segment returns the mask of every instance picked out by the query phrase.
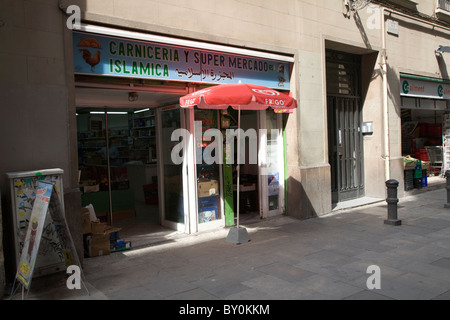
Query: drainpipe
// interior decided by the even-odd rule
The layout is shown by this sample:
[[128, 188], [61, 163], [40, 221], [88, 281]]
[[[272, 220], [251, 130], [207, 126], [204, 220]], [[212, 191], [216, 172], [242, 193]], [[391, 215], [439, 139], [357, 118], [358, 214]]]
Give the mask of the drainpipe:
[[386, 41], [385, 18], [385, 8], [381, 8], [381, 25], [382, 39], [381, 66], [382, 80], [383, 114], [384, 138], [384, 149], [385, 171], [385, 181], [390, 180], [390, 148], [389, 125], [389, 121], [388, 98], [388, 90], [387, 67], [387, 62]]

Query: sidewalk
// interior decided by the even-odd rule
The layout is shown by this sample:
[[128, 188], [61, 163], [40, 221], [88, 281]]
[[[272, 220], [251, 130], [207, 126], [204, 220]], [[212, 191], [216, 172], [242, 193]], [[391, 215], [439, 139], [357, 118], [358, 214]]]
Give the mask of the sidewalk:
[[[247, 225], [251, 241], [240, 245], [229, 244], [225, 240], [229, 229], [192, 235], [173, 235], [163, 242], [143, 248], [113, 253], [107, 256], [85, 259], [84, 270], [90, 295], [84, 290], [69, 290], [66, 286], [66, 275], [56, 275], [42, 279], [34, 279], [27, 300], [50, 299], [71, 299], [94, 300], [112, 299], [191, 300], [265, 300], [396, 299], [441, 299], [450, 300], [450, 209], [443, 208], [446, 201], [446, 189], [439, 189], [416, 194], [400, 199], [398, 206], [398, 218], [403, 221], [401, 226], [386, 225], [387, 209], [385, 201], [349, 209], [339, 210], [323, 217], [306, 220], [299, 220], [284, 216]], [[378, 266], [380, 271], [381, 289], [368, 290], [367, 281], [371, 274], [366, 272], [370, 265]], [[12, 299], [22, 299], [19, 292]]]

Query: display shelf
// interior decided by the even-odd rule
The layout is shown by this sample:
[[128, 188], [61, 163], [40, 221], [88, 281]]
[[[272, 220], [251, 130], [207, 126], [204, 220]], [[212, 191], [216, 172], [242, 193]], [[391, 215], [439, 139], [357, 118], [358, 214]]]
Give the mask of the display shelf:
[[133, 139], [133, 145], [130, 151], [132, 156], [131, 155], [131, 160], [136, 160], [141, 161], [148, 164], [156, 163], [156, 119], [155, 115], [154, 110], [149, 110], [139, 113], [135, 113], [132, 120], [130, 121], [131, 127], [131, 136]]
[[[90, 137], [86, 138], [78, 139], [79, 143], [78, 147], [79, 153], [79, 165], [99, 165], [104, 164], [105, 166], [107, 162], [106, 155], [106, 137]], [[111, 159], [115, 160], [116, 165], [130, 161], [129, 151], [130, 147], [128, 143], [128, 136], [124, 135], [114, 135], [109, 137], [109, 146]]]
[[[131, 190], [130, 181], [129, 164], [135, 161], [139, 161], [146, 165], [156, 163], [156, 119], [153, 109], [146, 112], [137, 113], [129, 112], [124, 116], [113, 116], [108, 123], [108, 131], [103, 127], [99, 126], [94, 129], [90, 126], [83, 125], [86, 118], [79, 118], [79, 129], [84, 128], [78, 132], [78, 146], [80, 177], [80, 187], [87, 187], [88, 192], [83, 192], [83, 200], [103, 199], [96, 204], [101, 207], [100, 203], [104, 203], [104, 194], [108, 189], [108, 168], [110, 172], [111, 188], [114, 194], [120, 198], [127, 193], [123, 190]], [[112, 208], [118, 212], [128, 212], [133, 208]], [[107, 143], [108, 136], [109, 156], [106, 151]]]

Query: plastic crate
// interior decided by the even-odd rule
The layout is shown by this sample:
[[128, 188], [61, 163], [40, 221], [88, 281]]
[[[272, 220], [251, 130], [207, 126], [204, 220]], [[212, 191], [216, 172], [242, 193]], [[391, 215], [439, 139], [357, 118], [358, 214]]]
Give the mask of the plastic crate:
[[414, 170], [404, 170], [404, 190], [407, 191], [414, 189], [414, 180], [413, 178], [414, 174]]

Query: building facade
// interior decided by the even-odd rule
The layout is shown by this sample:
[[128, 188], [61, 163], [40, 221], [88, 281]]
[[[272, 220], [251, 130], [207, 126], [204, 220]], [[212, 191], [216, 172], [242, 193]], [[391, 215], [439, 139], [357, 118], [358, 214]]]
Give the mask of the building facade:
[[[63, 197], [66, 217], [82, 257], [81, 207], [91, 204], [112, 223], [124, 218], [144, 216], [156, 206], [155, 217], [159, 224], [188, 233], [234, 225], [236, 205], [263, 218], [282, 213], [303, 219], [328, 214], [336, 203], [365, 196], [385, 198], [385, 180], [394, 179], [400, 181], [399, 196], [404, 196], [405, 184], [404, 156], [426, 148], [443, 146], [450, 88], [448, 65], [450, 59], [450, 8], [449, 1], [425, 0], [365, 1], [338, 0], [330, 1], [230, 1], [64, 0], [27, 1], [8, 0], [0, 2], [0, 70], [1, 140], [0, 180], [3, 218], [5, 263], [8, 278], [14, 273], [14, 223], [9, 173], [58, 168], [63, 170]], [[199, 149], [204, 157], [203, 133], [209, 128], [223, 130], [236, 127], [235, 112], [183, 110], [178, 105], [179, 97], [214, 84], [228, 82], [257, 82], [291, 95], [298, 101], [298, 108], [289, 114], [277, 114], [271, 110], [242, 112], [242, 129], [256, 131], [256, 149], [246, 148], [248, 158], [241, 168], [244, 204], [235, 204], [232, 190], [234, 167], [223, 164], [203, 165], [194, 161]], [[175, 129], [186, 129], [184, 162], [176, 166], [169, 158], [176, 142], [170, 136]], [[250, 164], [251, 154], [258, 154]]]

